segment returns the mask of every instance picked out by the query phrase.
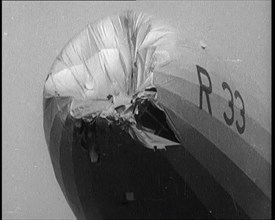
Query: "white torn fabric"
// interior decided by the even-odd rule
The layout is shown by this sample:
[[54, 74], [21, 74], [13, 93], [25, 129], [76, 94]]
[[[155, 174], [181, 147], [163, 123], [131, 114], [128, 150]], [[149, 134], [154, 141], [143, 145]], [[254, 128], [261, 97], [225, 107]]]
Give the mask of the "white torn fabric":
[[[136, 97], [142, 97], [156, 102], [156, 97], [152, 99], [152, 94], [144, 92], [146, 88], [154, 87], [153, 82], [154, 69], [166, 64], [170, 61], [169, 51], [173, 48], [174, 36], [173, 31], [168, 27], [156, 22], [149, 16], [128, 11], [120, 15], [107, 18], [93, 25], [89, 25], [68, 43], [57, 58], [46, 81], [44, 93], [45, 98], [56, 97], [70, 97], [71, 101], [69, 113], [75, 118], [83, 118], [106, 117], [110, 116], [116, 119], [120, 118], [130, 121], [133, 125], [132, 129], [136, 134], [137, 138], [148, 147], [174, 145], [174, 142], [159, 137], [149, 132], [139, 130], [135, 126], [134, 113], [130, 111], [135, 103]], [[125, 105], [125, 110], [118, 113], [115, 109], [121, 105]]]

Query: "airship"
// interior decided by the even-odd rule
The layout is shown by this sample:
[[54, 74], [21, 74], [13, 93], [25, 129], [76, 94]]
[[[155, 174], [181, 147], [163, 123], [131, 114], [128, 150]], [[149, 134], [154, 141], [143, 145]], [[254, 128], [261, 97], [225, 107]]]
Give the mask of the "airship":
[[46, 78], [43, 93], [44, 133], [56, 178], [65, 197], [77, 219], [129, 219], [133, 218], [168, 219], [271, 219], [271, 133], [270, 118], [262, 100], [250, 91], [257, 91], [257, 85], [240, 80], [238, 66], [242, 60], [238, 59], [224, 60], [203, 41], [197, 41], [189, 38], [189, 32], [183, 33], [148, 14], [126, 11], [88, 25], [68, 42], [55, 60]]

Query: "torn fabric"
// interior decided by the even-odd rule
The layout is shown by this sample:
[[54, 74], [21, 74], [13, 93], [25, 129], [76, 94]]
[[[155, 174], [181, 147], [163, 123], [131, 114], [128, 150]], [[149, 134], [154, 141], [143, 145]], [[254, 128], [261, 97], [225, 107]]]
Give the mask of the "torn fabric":
[[[77, 119], [82, 118], [91, 121], [96, 117], [111, 118], [115, 121], [120, 120], [129, 122], [131, 129], [128, 130], [131, 136], [142, 142], [146, 147], [153, 148], [155, 147], [162, 148], [169, 145], [175, 145], [174, 142], [158, 136], [141, 128], [137, 128], [134, 116], [137, 112], [136, 103], [137, 98], [142, 99], [147, 99], [153, 102], [157, 102], [157, 94], [145, 92], [146, 89], [154, 87], [153, 80], [154, 74], [154, 70], [171, 61], [169, 51], [173, 48], [174, 36], [172, 29], [156, 21], [150, 16], [140, 13], [135, 13], [131, 11], [127, 11], [119, 15], [107, 18], [87, 27], [72, 39], [67, 44], [56, 59], [46, 80], [44, 90], [44, 99], [54, 98], [58, 107], [64, 98], [66, 101], [66, 108], [58, 108], [58, 111], [63, 111], [61, 115], [65, 118], [68, 114]], [[117, 112], [118, 106], [125, 106], [124, 110]]]

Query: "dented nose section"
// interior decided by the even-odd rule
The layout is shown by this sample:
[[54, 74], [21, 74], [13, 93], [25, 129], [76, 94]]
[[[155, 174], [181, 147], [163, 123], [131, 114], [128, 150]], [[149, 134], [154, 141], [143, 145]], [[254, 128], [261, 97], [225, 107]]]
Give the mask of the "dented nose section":
[[129, 123], [128, 131], [132, 137], [139, 140], [147, 147], [153, 148], [157, 145], [163, 147], [172, 143], [159, 138], [151, 132], [141, 127], [137, 128], [137, 122], [134, 116], [138, 114], [138, 107], [137, 100], [148, 100], [155, 103], [157, 99], [156, 91], [151, 92], [145, 90], [149, 88], [154, 88], [153, 79], [155, 70], [170, 61], [170, 57], [169, 52], [173, 45], [173, 33], [170, 27], [154, 21], [151, 17], [146, 15], [128, 12], [120, 16], [110, 17], [99, 22], [91, 27], [90, 25], [70, 41], [57, 58], [45, 83], [44, 92], [44, 98], [56, 97], [60, 100], [70, 97], [71, 102], [67, 105], [68, 113], [74, 118], [92, 120], [96, 117], [111, 118], [114, 122], [121, 121]]

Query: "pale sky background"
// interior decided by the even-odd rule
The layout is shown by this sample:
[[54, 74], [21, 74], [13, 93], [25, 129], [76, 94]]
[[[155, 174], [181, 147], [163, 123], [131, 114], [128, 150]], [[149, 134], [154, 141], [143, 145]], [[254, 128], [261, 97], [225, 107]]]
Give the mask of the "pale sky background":
[[167, 21], [180, 30], [187, 33], [196, 40], [202, 40], [222, 50], [217, 49], [217, 53], [224, 53], [226, 57], [234, 57], [245, 61], [242, 69], [243, 73], [240, 80], [251, 80], [259, 86], [260, 90], [258, 96], [265, 101], [266, 108], [271, 109], [271, 1], [205, 1], [133, 2], [26, 2], [19, 1], [15, 2], [3, 2], [2, 15], [2, 80], [3, 118], [2, 131], [3, 143], [2, 148], [3, 169], [2, 178], [2, 215], [3, 219], [76, 219], [67, 204], [54, 175], [43, 132], [42, 95], [44, 81], [55, 58], [68, 40], [89, 23], [124, 10], [129, 9], [146, 12]]

